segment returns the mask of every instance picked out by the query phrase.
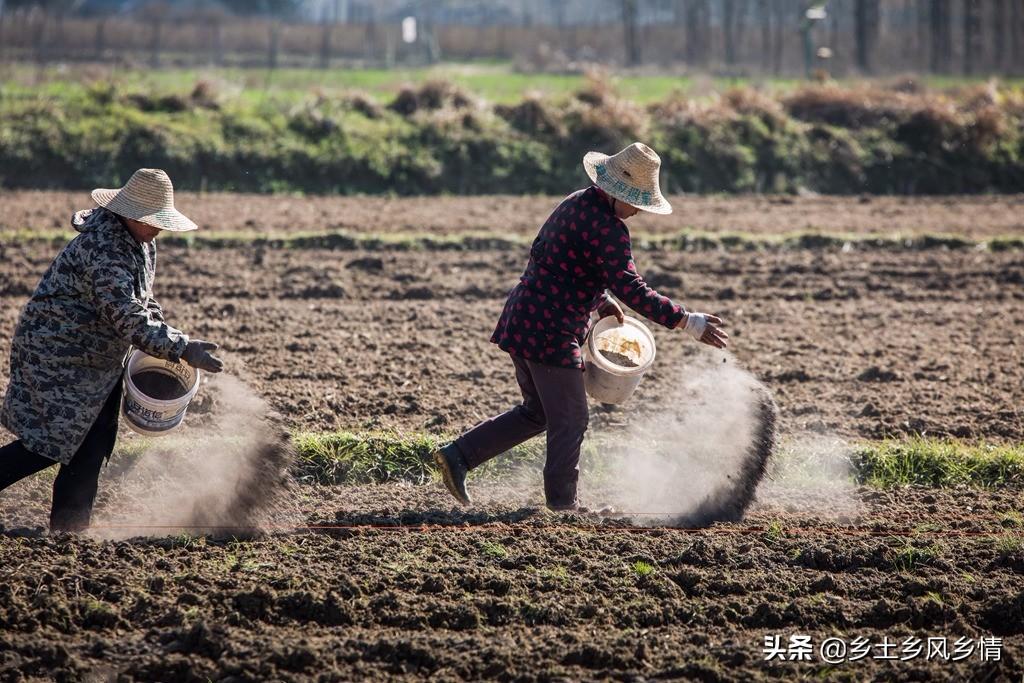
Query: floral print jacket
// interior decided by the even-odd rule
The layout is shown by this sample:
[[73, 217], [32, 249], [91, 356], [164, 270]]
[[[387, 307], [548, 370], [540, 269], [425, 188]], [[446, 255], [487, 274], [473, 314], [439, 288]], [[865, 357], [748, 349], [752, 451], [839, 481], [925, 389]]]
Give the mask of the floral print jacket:
[[548, 219], [532, 245], [530, 259], [518, 285], [510, 293], [491, 341], [512, 355], [551, 366], [583, 368], [582, 346], [591, 326], [590, 314], [605, 301], [608, 290], [632, 310], [661, 325], [674, 329], [686, 315], [684, 308], [650, 288], [638, 273], [632, 257], [630, 235], [623, 221], [615, 215], [610, 198], [597, 187], [593, 186], [568, 196]]

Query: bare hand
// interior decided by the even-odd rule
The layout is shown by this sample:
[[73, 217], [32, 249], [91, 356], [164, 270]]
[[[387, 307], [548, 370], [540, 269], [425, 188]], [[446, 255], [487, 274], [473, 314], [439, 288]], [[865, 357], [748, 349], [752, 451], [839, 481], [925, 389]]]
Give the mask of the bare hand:
[[613, 316], [616, 318], [620, 325], [624, 324], [624, 314], [621, 308], [614, 300], [608, 299], [605, 303], [598, 307], [598, 311], [599, 317], [602, 319], [606, 317]]

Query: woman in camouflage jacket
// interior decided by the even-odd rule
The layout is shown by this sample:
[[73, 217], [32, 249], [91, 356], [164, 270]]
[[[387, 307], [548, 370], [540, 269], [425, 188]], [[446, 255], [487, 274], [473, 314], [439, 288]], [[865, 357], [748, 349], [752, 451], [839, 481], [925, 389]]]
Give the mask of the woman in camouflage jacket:
[[174, 209], [172, 183], [163, 171], [141, 168], [121, 190], [95, 190], [92, 195], [100, 207], [76, 213], [71, 223], [80, 234], [64, 247], [43, 276], [21, 314], [11, 343], [10, 380], [0, 417], [0, 422], [19, 438], [0, 449], [0, 491], [23, 478], [58, 463], [62, 465], [54, 483], [50, 522], [51, 531], [77, 531], [88, 527], [102, 463], [110, 456], [116, 439], [124, 358], [132, 345], [153, 356], [217, 372], [223, 365], [210, 353], [217, 345], [189, 338], [164, 322], [162, 310], [152, 295], [156, 258], [155, 237], [162, 231], [194, 230], [197, 226]]

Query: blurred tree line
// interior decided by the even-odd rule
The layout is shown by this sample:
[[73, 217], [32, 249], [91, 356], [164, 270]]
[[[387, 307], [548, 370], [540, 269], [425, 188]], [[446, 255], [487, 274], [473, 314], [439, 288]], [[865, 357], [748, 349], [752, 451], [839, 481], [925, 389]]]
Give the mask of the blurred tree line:
[[[394, 57], [401, 48], [400, 22], [408, 16], [418, 20], [417, 42], [429, 44], [429, 49], [410, 52], [429, 60], [487, 58], [516, 59], [542, 70], [566, 70], [584, 62], [622, 63], [629, 66], [682, 64], [697, 69], [740, 75], [818, 69], [839, 74], [926, 70], [938, 74], [1019, 73], [1024, 71], [1024, 0], [598, 0], [0, 0], [3, 58], [52, 57], [71, 59], [100, 55], [115, 42], [111, 22], [146, 23], [147, 49], [157, 64], [163, 51], [190, 53], [199, 42], [218, 64], [228, 52], [261, 51], [272, 66], [282, 53], [299, 52], [325, 68], [336, 57], [359, 57], [378, 62]], [[224, 30], [245, 22], [251, 35], [244, 45], [224, 46]], [[171, 35], [168, 24], [193, 26], [203, 36], [185, 40], [179, 27]], [[67, 23], [75, 21], [74, 42], [47, 49], [46, 43], [68, 42]]]

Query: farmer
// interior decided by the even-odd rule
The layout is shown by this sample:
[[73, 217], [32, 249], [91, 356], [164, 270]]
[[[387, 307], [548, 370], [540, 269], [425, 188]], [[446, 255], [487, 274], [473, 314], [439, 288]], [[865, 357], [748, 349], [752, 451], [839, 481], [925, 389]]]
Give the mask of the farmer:
[[491, 340], [510, 355], [524, 402], [507, 412], [485, 421], [433, 455], [449, 492], [464, 505], [472, 502], [466, 488], [466, 473], [492, 458], [545, 431], [548, 445], [543, 484], [549, 510], [588, 512], [577, 501], [580, 449], [588, 423], [588, 407], [584, 385], [581, 347], [591, 328], [591, 311], [623, 321], [623, 311], [608, 291], [635, 311], [668, 328], [681, 328], [705, 344], [724, 349], [728, 340], [719, 317], [691, 312], [652, 290], [638, 274], [632, 258], [630, 236], [624, 221], [642, 210], [657, 214], [671, 214], [671, 206], [661, 193], [659, 183], [660, 157], [647, 146], [636, 142], [613, 156], [592, 152], [585, 156], [583, 166], [594, 184], [567, 197], [547, 220], [532, 245], [529, 263], [517, 286], [511, 291]]
[[208, 372], [220, 372], [223, 363], [211, 353], [218, 345], [190, 338], [164, 322], [162, 310], [152, 295], [156, 254], [154, 240], [162, 231], [182, 232], [198, 227], [174, 208], [172, 183], [163, 170], [141, 169], [119, 190], [94, 189], [92, 196], [99, 208], [77, 212], [71, 223], [80, 234], [63, 248], [44, 275], [21, 314], [11, 343], [10, 380], [0, 417], [0, 422], [19, 438], [0, 449], [0, 490], [59, 462], [61, 466], [54, 482], [50, 522], [51, 532], [76, 532], [88, 527], [97, 490], [100, 467], [113, 451], [118, 427], [123, 361], [131, 345], [155, 357], [184, 362]]

